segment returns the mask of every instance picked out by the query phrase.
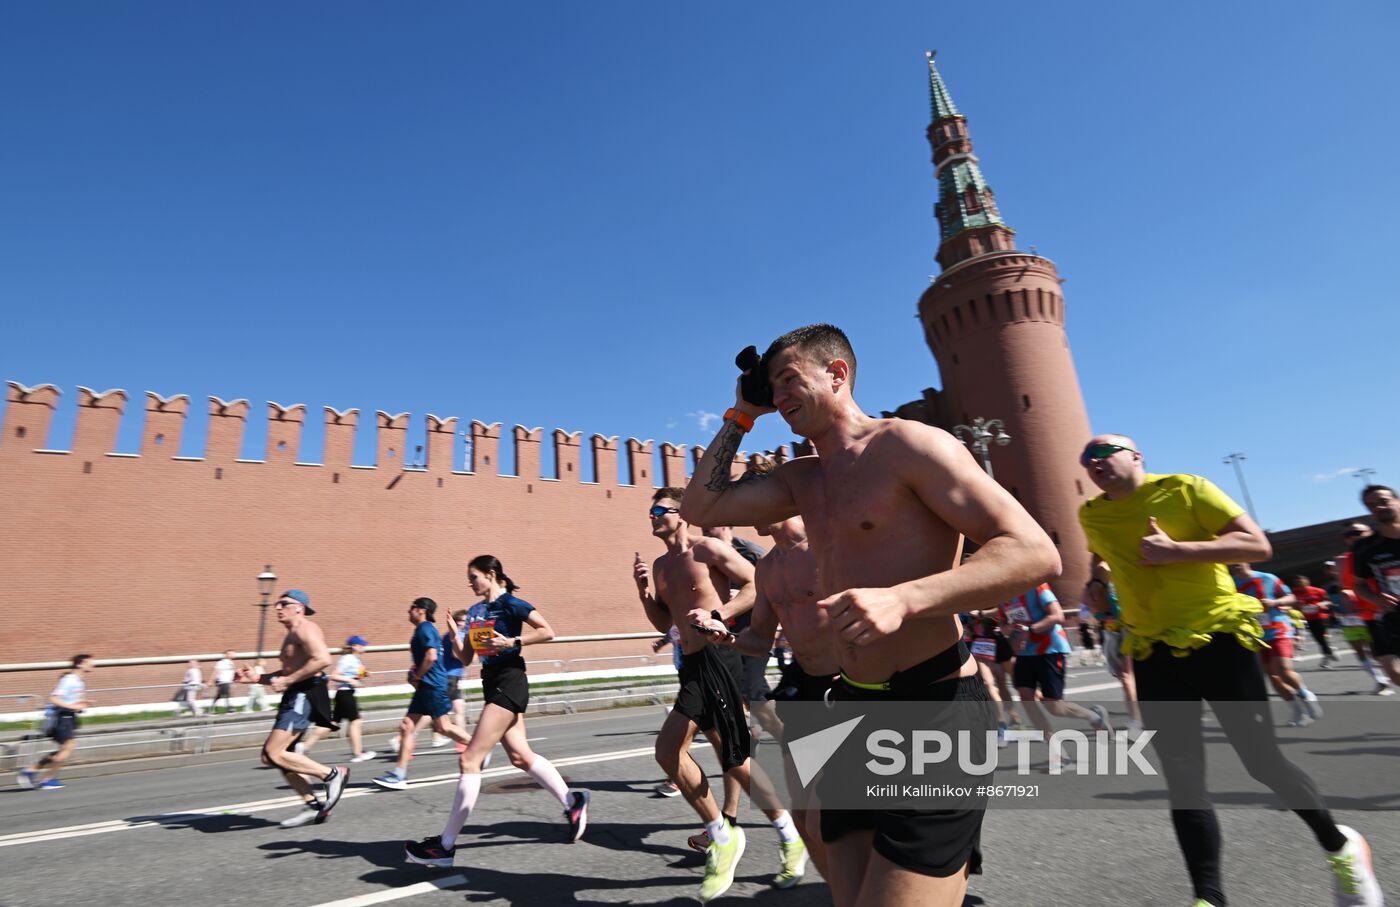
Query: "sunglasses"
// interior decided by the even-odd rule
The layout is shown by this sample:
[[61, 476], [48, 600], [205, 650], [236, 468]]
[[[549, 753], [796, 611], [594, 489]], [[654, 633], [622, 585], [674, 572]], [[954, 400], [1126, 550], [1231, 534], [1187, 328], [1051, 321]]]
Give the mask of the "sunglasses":
[[664, 507], [659, 505], [655, 505], [650, 508], [648, 512], [650, 517], [655, 518], [659, 518], [672, 513], [678, 513], [680, 508], [670, 507]]
[[1081, 454], [1080, 461], [1082, 466], [1087, 467], [1092, 460], [1100, 460], [1111, 456], [1120, 451], [1139, 452], [1134, 449], [1119, 445], [1107, 443], [1089, 445]]
[[300, 602], [292, 601], [280, 601], [275, 604], [275, 608], [281, 608], [294, 606], [300, 604]]
[[1344, 538], [1348, 539], [1361, 537], [1363, 534], [1362, 532], [1354, 530], [1349, 530], [1344, 533]]

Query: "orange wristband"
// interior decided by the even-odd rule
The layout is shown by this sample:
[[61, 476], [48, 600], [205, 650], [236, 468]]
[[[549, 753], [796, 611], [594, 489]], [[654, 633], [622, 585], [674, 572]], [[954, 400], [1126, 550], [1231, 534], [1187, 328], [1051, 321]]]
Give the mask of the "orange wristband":
[[729, 408], [725, 413], [723, 417], [724, 421], [731, 421], [735, 423], [745, 432], [751, 431], [754, 426], [754, 417], [734, 408]]

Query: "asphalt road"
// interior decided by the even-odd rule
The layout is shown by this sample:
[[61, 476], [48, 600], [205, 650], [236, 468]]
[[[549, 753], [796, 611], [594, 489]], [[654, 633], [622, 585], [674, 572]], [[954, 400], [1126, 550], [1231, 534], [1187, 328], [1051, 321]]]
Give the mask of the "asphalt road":
[[[570, 784], [592, 791], [589, 829], [579, 844], [562, 843], [566, 828], [558, 804], [498, 755], [459, 845], [456, 870], [439, 873], [403, 863], [402, 841], [440, 832], [456, 779], [452, 749], [421, 751], [407, 792], [382, 792], [367, 783], [389, 765], [381, 760], [354, 766], [351, 788], [327, 825], [283, 830], [276, 823], [296, 811], [296, 802], [278, 774], [257, 765], [255, 752], [221, 754], [220, 761], [175, 765], [157, 760], [75, 772], [62, 792], [19, 791], [6, 776], [0, 800], [0, 906], [87, 903], [134, 905], [349, 907], [379, 902], [421, 907], [450, 904], [694, 904], [704, 859], [684, 844], [699, 824], [683, 800], [652, 795], [659, 774], [650, 751], [663, 712], [654, 707], [529, 720], [536, 749], [555, 761]], [[1155, 804], [1148, 809], [993, 809], [983, 831], [986, 873], [972, 880], [968, 905], [1187, 905], [1191, 899], [1166, 810]], [[1269, 806], [1268, 792], [1225, 771], [1215, 791], [1220, 802], [1241, 807], [1221, 809], [1231, 904], [1285, 907], [1332, 904], [1330, 875], [1304, 825], [1289, 814]], [[813, 871], [797, 889], [776, 892], [766, 882], [778, 868], [776, 835], [747, 804], [742, 815], [750, 842], [735, 885], [719, 903], [780, 904], [787, 907], [830, 904], [827, 889]], [[1400, 867], [1388, 864], [1400, 850], [1400, 812], [1337, 809], [1338, 818], [1368, 835], [1390, 897], [1400, 902]], [[1396, 791], [1400, 741], [1395, 709], [1382, 709], [1385, 721], [1347, 738], [1349, 748], [1390, 759], [1388, 772], [1365, 763], [1377, 789]], [[1312, 660], [1301, 664], [1309, 684], [1330, 704], [1366, 707], [1365, 677], [1348, 659], [1345, 669], [1320, 673]], [[1117, 699], [1102, 669], [1075, 669], [1070, 680], [1072, 698]], [[1321, 788], [1355, 774], [1346, 758], [1328, 757]], [[343, 741], [328, 740], [317, 753], [325, 760], [344, 758]], [[1312, 729], [1283, 731], [1306, 746], [1326, 720]], [[710, 772], [717, 770], [708, 748], [694, 750]]]

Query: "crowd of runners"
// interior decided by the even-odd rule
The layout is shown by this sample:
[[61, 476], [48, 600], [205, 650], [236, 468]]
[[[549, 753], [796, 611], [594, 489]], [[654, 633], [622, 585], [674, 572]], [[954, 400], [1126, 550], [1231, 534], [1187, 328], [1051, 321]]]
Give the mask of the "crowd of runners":
[[[814, 866], [838, 905], [962, 905], [970, 874], [981, 873], [985, 801], [960, 809], [824, 809], [819, 795], [779, 803], [752, 757], [756, 740], [773, 734], [805, 703], [963, 703], [1002, 744], [1014, 725], [1050, 733], [1050, 716], [1114, 734], [1108, 711], [1065, 701], [1067, 640], [1064, 609], [1046, 582], [1061, 570], [1056, 547], [1037, 523], [949, 434], [917, 422], [867, 417], [853, 399], [857, 359], [844, 332], [812, 324], [742, 356], [736, 399], [687, 486], [657, 489], [646, 517], [660, 549], [650, 563], [638, 551], [632, 567], [642, 615], [675, 651], [680, 688], [655, 740], [656, 761], [666, 777], [658, 792], [684, 797], [702, 826], [690, 842], [707, 856], [698, 899], [709, 902], [730, 888], [747, 842], [737, 811], [745, 793], [765, 815], [775, 836], [772, 885], [791, 888]], [[1292, 663], [1305, 631], [1319, 647], [1325, 669], [1338, 662], [1334, 630], [1367, 669], [1372, 695], [1389, 695], [1400, 678], [1400, 503], [1390, 487], [1370, 485], [1361, 496], [1376, 525], [1348, 528], [1348, 552], [1327, 565], [1319, 587], [1303, 576], [1284, 579], [1251, 568], [1271, 555], [1270, 542], [1242, 508], [1202, 476], [1147, 473], [1142, 448], [1125, 435], [1088, 439], [1080, 463], [1099, 491], [1079, 512], [1094, 564], [1082, 601], [1097, 627], [1108, 668], [1123, 686], [1129, 736], [1151, 729], [1196, 907], [1225, 906], [1221, 832], [1206, 784], [1200, 703], [1207, 703], [1250, 774], [1285, 799], [1315, 838], [1341, 907], [1378, 907], [1384, 899], [1362, 834], [1333, 820], [1314, 781], [1282, 754], [1268, 709], [1268, 683], [1291, 706], [1294, 726], [1320, 719], [1323, 709]], [[396, 767], [372, 781], [390, 792], [406, 788], [416, 732], [424, 723], [457, 746], [460, 775], [441, 832], [404, 845], [405, 860], [438, 869], [453, 866], [481, 791], [483, 770], [495, 745], [559, 804], [572, 842], [587, 831], [589, 791], [569, 788], [553, 764], [529, 745], [524, 721], [530, 696], [523, 649], [552, 640], [554, 630], [493, 555], [472, 558], [466, 578], [479, 602], [438, 622], [438, 603], [421, 597], [408, 604], [414, 693], [398, 732]], [[332, 658], [307, 593], [290, 589], [275, 602], [285, 632], [278, 671], [237, 670], [230, 681], [263, 685], [282, 699], [261, 759], [280, 770], [305, 804], [284, 826], [326, 822], [350, 779], [350, 765], [322, 765], [309, 752], [332, 728], [344, 723], [356, 762], [366, 760], [355, 693], [363, 677], [364, 638], [351, 636], [339, 661]], [[92, 658], [81, 654], [50, 697], [47, 725], [60, 750], [20, 773], [20, 785], [52, 788], [70, 750]], [[735, 473], [735, 453], [756, 419], [775, 411], [817, 454]], [[480, 662], [482, 707], [474, 728], [467, 727], [461, 678], [474, 659]], [[697, 734], [709, 740], [723, 775], [718, 793], [690, 751]], [[791, 658], [771, 691], [763, 673], [780, 631]], [[750, 527], [773, 544], [767, 552], [733, 535], [729, 527]], [[790, 754], [782, 763], [789, 793], [800, 791]], [[1049, 771], [1064, 771], [1070, 758], [1050, 751]]]

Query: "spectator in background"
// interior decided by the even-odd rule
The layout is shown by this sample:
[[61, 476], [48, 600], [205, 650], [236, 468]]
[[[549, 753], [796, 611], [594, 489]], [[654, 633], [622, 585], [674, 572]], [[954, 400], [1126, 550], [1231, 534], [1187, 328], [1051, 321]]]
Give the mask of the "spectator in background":
[[233, 711], [231, 695], [236, 668], [233, 660], [234, 652], [230, 650], [225, 650], [223, 658], [218, 661], [214, 668], [214, 681], [216, 685], [216, 693], [210, 705], [211, 713], [217, 711], [218, 702], [222, 699], [225, 703], [225, 713]]
[[[266, 694], [262, 685], [257, 683], [249, 685], [248, 696], [244, 707], [246, 711], [261, 711], [267, 708]], [[267, 673], [264, 665], [259, 661], [252, 668], [250, 673], [255, 677], [260, 677]]]
[[[81, 654], [73, 658], [72, 667], [61, 676], [58, 684], [49, 697], [45, 715], [43, 733], [58, 744], [58, 750], [17, 773], [17, 783], [22, 789], [61, 790], [65, 785], [56, 778], [56, 774], [70, 756], [76, 745], [75, 735], [79, 723], [77, 714], [91, 706], [91, 702], [83, 697], [86, 687], [84, 677], [95, 667], [91, 655]], [[48, 774], [48, 779], [36, 781], [41, 774]]]
[[199, 662], [195, 659], [190, 659], [180, 687], [177, 692], [174, 700], [176, 704], [175, 717], [180, 717], [187, 709], [195, 718], [202, 714], [198, 699], [198, 695], [204, 686]]

